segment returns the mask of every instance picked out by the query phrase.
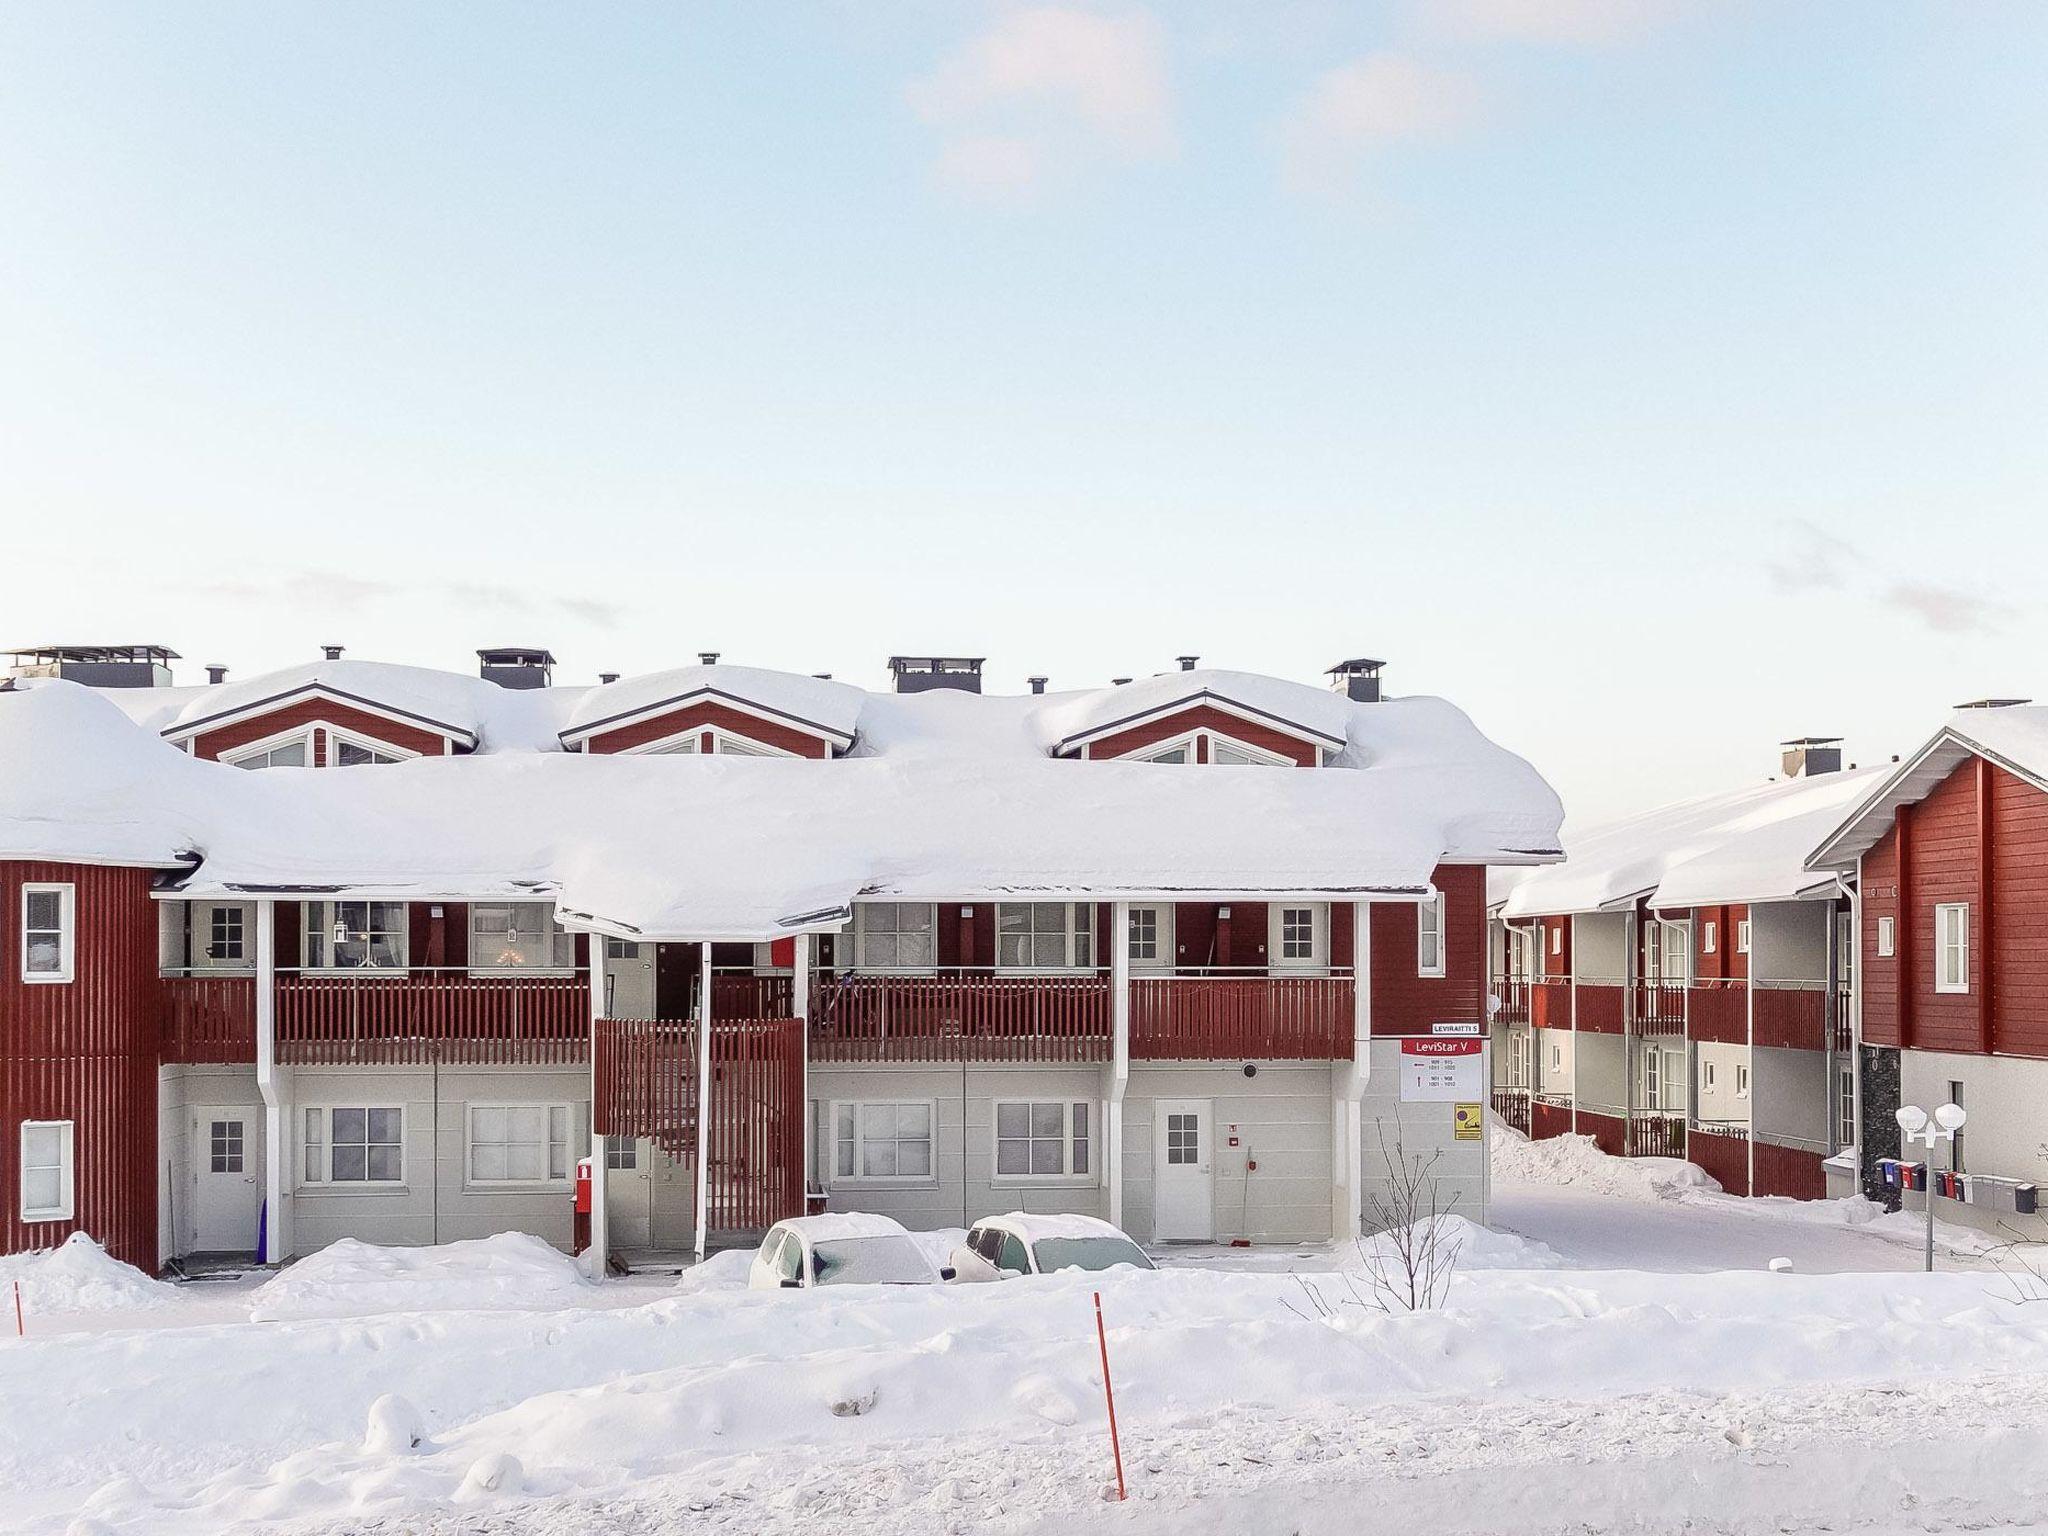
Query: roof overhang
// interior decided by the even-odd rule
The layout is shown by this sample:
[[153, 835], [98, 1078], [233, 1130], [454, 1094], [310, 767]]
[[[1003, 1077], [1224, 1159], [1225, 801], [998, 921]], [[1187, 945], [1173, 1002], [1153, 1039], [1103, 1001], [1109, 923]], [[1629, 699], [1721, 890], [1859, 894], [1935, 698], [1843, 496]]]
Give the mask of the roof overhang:
[[1054, 755], [1065, 756], [1094, 742], [1197, 707], [1210, 706], [1242, 719], [1267, 726], [1309, 744], [1337, 752], [1347, 746], [1346, 740], [1276, 713], [1253, 706], [1206, 687], [1191, 690], [1157, 706], [1150, 707], [1067, 736], [1054, 744]]
[[2048, 780], [1950, 726], [1942, 729], [1899, 767], [1852, 811], [1804, 862], [1808, 870], [1847, 871], [1885, 835], [1899, 809], [1920, 802], [1970, 757], [1980, 757], [2038, 789], [2048, 792]]
[[564, 747], [579, 745], [599, 736], [669, 714], [700, 702], [714, 702], [812, 736], [841, 752], [851, 747], [855, 738], [852, 732], [824, 724], [708, 684], [643, 706], [571, 727], [558, 734]]
[[429, 731], [471, 750], [479, 743], [477, 733], [470, 728], [443, 721], [323, 683], [316, 680], [239, 706], [168, 726], [160, 733], [167, 741], [180, 742], [274, 712], [286, 706], [313, 699], [335, 703], [389, 721]]

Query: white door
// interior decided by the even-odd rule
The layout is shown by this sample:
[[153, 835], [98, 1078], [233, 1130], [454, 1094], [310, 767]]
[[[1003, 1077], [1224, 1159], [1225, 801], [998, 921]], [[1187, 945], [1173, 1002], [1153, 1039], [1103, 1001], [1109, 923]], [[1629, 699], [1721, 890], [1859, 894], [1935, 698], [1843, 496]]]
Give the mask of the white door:
[[193, 1169], [192, 1252], [255, 1254], [264, 1187], [264, 1139], [262, 1111], [244, 1106], [199, 1107], [192, 1111], [190, 1154]]
[[605, 938], [605, 1017], [621, 1019], [653, 1019], [656, 1013], [656, 992], [653, 945]]
[[1156, 1171], [1155, 1240], [1211, 1241], [1214, 1237], [1212, 1117], [1210, 1101], [1159, 1101], [1156, 1105]]
[[652, 1167], [656, 1151], [650, 1141], [615, 1136], [607, 1139], [606, 1208], [609, 1243], [619, 1249], [645, 1249], [652, 1246], [653, 1200]]
[[247, 971], [254, 968], [254, 907], [244, 903], [199, 901], [191, 904], [190, 967], [196, 971]]

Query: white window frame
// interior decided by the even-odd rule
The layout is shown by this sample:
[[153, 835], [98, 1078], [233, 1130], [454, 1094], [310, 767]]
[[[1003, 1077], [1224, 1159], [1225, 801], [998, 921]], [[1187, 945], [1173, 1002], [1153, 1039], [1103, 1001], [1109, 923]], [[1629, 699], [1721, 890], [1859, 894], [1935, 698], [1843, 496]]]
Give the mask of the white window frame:
[[1752, 928], [1750, 919], [1745, 918], [1738, 921], [1736, 939], [1736, 953], [1746, 955], [1750, 953]]
[[[939, 1121], [937, 1099], [897, 1097], [868, 1099], [838, 1099], [830, 1101], [823, 1147], [827, 1160], [828, 1186], [897, 1187], [937, 1187], [938, 1181]], [[866, 1164], [867, 1133], [866, 1118], [870, 1111], [883, 1108], [892, 1110], [921, 1106], [927, 1111], [930, 1149], [930, 1172], [926, 1174], [868, 1175], [860, 1171]], [[852, 1112], [852, 1173], [839, 1172], [839, 1151], [843, 1138], [840, 1133], [840, 1117], [843, 1110]], [[906, 1138], [893, 1136], [885, 1139], [900, 1143]]]
[[1835, 1117], [1836, 1136], [1838, 1149], [1856, 1145], [1858, 1141], [1855, 1108], [1855, 1076], [1853, 1065], [1843, 1064], [1837, 1070]]
[[[343, 766], [338, 760], [338, 745], [344, 742], [396, 762], [414, 759], [422, 754], [373, 737], [323, 724], [321, 728], [326, 732], [328, 741], [328, 761], [322, 766], [336, 768]], [[348, 766], [388, 766], [388, 764], [350, 765]]]
[[1416, 904], [1417, 930], [1417, 976], [1424, 978], [1443, 978], [1447, 973], [1447, 947], [1446, 900], [1443, 892], [1437, 890], [1431, 898]]
[[[403, 1189], [406, 1185], [407, 1155], [407, 1116], [404, 1104], [363, 1102], [304, 1106], [299, 1117], [299, 1162], [303, 1187], [344, 1192], [359, 1190], [385, 1192]], [[384, 1110], [398, 1115], [398, 1176], [393, 1179], [335, 1179], [332, 1174], [333, 1120], [336, 1111], [361, 1110], [367, 1115]], [[317, 1117], [319, 1131], [317, 1138], [310, 1133]], [[366, 1146], [387, 1145], [381, 1142], [365, 1142]]]
[[[305, 768], [338, 768], [338, 744], [344, 742], [395, 761], [413, 760], [421, 756], [419, 752], [355, 730], [338, 727], [325, 720], [317, 719], [235, 747], [219, 754], [218, 761], [231, 766], [244, 767], [248, 759], [267, 755], [277, 748], [295, 743], [302, 744]], [[328, 742], [327, 762], [316, 762], [314, 737], [316, 731], [324, 733]]]
[[1657, 949], [1656, 962], [1645, 981], [1689, 985], [1691, 972], [1690, 935], [1686, 922], [1657, 919], [1649, 930]]
[[[331, 899], [304, 903], [301, 939], [301, 969], [308, 973], [326, 975], [405, 974], [410, 966], [410, 908], [407, 902], [374, 900], [368, 901]], [[398, 962], [394, 965], [343, 966], [334, 964], [332, 931], [338, 907], [365, 905], [365, 928], [349, 928], [350, 933], [395, 933], [398, 940]], [[378, 905], [395, 906], [401, 915], [397, 929], [375, 929], [367, 926], [370, 914], [367, 909]], [[325, 963], [315, 964], [309, 958], [316, 932]]]
[[[1173, 766], [1269, 766], [1292, 767], [1300, 766], [1288, 758], [1252, 745], [1238, 738], [1203, 726], [1174, 737], [1158, 741], [1124, 755], [1118, 760], [1157, 763], [1164, 757], [1178, 750], [1185, 754], [1184, 762]], [[1217, 749], [1219, 743], [1249, 760], [1243, 763], [1217, 763]]]
[[1894, 958], [1896, 951], [1896, 928], [1895, 919], [1891, 916], [1879, 916], [1876, 920], [1875, 945], [1877, 958]]
[[[68, 1120], [23, 1120], [19, 1128], [18, 1203], [22, 1223], [34, 1223], [73, 1220], [75, 1212], [75, 1122]], [[58, 1139], [59, 1202], [53, 1206], [32, 1206], [29, 1197], [29, 1156], [32, 1137], [38, 1132], [57, 1132]]]
[[1663, 1053], [1657, 1047], [1652, 1046], [1645, 1049], [1642, 1058], [1642, 1082], [1645, 1108], [1652, 1111], [1663, 1110]]
[[1550, 939], [1549, 952], [1554, 957], [1561, 957], [1564, 932], [1562, 925], [1557, 925], [1550, 928]]
[[1747, 1100], [1750, 1095], [1750, 1065], [1745, 1062], [1736, 1062], [1735, 1067], [1735, 1076], [1734, 1097], [1739, 1100]]
[[[1310, 973], [1325, 972], [1329, 969], [1330, 941], [1330, 910], [1328, 902], [1276, 901], [1268, 905], [1268, 927], [1267, 958], [1269, 971]], [[1311, 956], [1307, 958], [1288, 958], [1285, 953], [1285, 913], [1306, 909], [1312, 914]]]
[[[1047, 974], [1092, 973], [1095, 969], [1095, 912], [1093, 902], [1030, 902], [998, 901], [996, 905], [995, 948], [996, 970], [1010, 974]], [[1032, 911], [1031, 947], [1035, 958], [1029, 963], [1006, 960], [1004, 955], [1005, 915], [1022, 909]], [[1060, 934], [1062, 959], [1055, 963], [1040, 963], [1035, 959], [1040, 939], [1051, 939], [1053, 935], [1039, 932], [1036, 926], [1036, 908], [1055, 907], [1063, 909]], [[1086, 960], [1079, 957], [1084, 946], [1087, 952]]]
[[[1098, 1181], [1100, 1163], [1100, 1129], [1102, 1117], [1097, 1101], [1085, 1099], [1005, 1098], [992, 1101], [989, 1137], [991, 1180], [996, 1185], [1052, 1184], [1086, 1186]], [[1001, 1142], [1023, 1140], [1028, 1144], [1053, 1138], [1046, 1136], [1004, 1137], [1001, 1133], [1002, 1109], [1023, 1107], [1032, 1118], [1034, 1131], [1036, 1113], [1039, 1108], [1059, 1108], [1062, 1122], [1058, 1135], [1061, 1151], [1061, 1169], [1056, 1172], [1001, 1173]], [[1084, 1111], [1085, 1128], [1079, 1137], [1087, 1143], [1087, 1168], [1074, 1168], [1075, 1109]]]
[[1716, 1085], [1715, 1062], [1703, 1059], [1700, 1063], [1701, 1087], [1702, 1094], [1715, 1089]]
[[1550, 1071], [1555, 1072], [1561, 1072], [1563, 1067], [1563, 1050], [1561, 1042], [1553, 1041], [1550, 1047]]
[[[542, 901], [495, 901], [471, 902], [468, 908], [466, 944], [470, 971], [474, 975], [497, 976], [510, 974], [567, 975], [575, 971], [575, 935], [561, 927], [555, 918], [553, 904]], [[502, 909], [508, 912], [509, 931], [524, 935], [526, 918], [537, 915], [536, 934], [544, 930], [548, 946], [548, 958], [538, 963], [503, 964], [479, 961], [478, 914]], [[485, 935], [487, 942], [497, 936]]]
[[[515, 1101], [473, 1101], [466, 1105], [464, 1122], [465, 1138], [464, 1186], [485, 1189], [533, 1190], [566, 1189], [572, 1187], [577, 1160], [576, 1105], [567, 1102]], [[539, 1110], [544, 1114], [545, 1136], [541, 1151], [551, 1170], [555, 1164], [556, 1128], [559, 1119], [562, 1134], [559, 1142], [562, 1172], [557, 1174], [551, 1171], [539, 1179], [489, 1178], [478, 1175], [475, 1169], [476, 1117], [478, 1110]]]
[[1963, 995], [1970, 992], [1970, 939], [1969, 906], [1967, 902], [1937, 903], [1934, 908], [1933, 940], [1934, 944], [1934, 991], [1939, 994]]
[[1718, 924], [1712, 920], [1704, 920], [1701, 925], [1701, 953], [1709, 955], [1717, 953], [1717, 938]]
[[[1129, 966], [1132, 971], [1172, 970], [1177, 963], [1176, 908], [1172, 903], [1144, 902], [1130, 904], [1127, 910], [1127, 931], [1125, 937]], [[1137, 916], [1141, 911], [1155, 914], [1154, 932], [1155, 956], [1142, 959], [1136, 951], [1134, 933]]]
[[[715, 725], [700, 723], [679, 730], [650, 742], [629, 748], [619, 755], [726, 755], [755, 757], [800, 758], [802, 754], [769, 744], [746, 734]], [[701, 740], [707, 733], [713, 738], [711, 754], [704, 753]]]
[[[863, 902], [855, 904], [853, 921], [855, 969], [862, 973], [892, 975], [931, 975], [938, 971], [938, 924], [936, 903], [924, 902]], [[928, 914], [931, 959], [928, 963], [883, 965], [871, 962], [868, 952], [870, 937], [866, 924], [866, 915], [883, 907], [896, 908], [920, 908]], [[900, 937], [900, 930], [889, 937]]]
[[[195, 919], [190, 969], [197, 971], [243, 973], [253, 971], [256, 909], [252, 904], [228, 901], [202, 901], [191, 904]], [[228, 958], [213, 954], [215, 922], [223, 915], [233, 913], [239, 921], [239, 955]]]
[[[312, 724], [294, 727], [257, 740], [241, 744], [219, 755], [218, 760], [227, 765], [247, 769], [248, 760], [266, 756], [279, 747], [296, 744], [301, 748], [303, 763], [295, 766], [310, 768], [316, 767]], [[265, 763], [265, 767], [278, 766]]]
[[[20, 943], [20, 976], [23, 984], [69, 984], [75, 980], [77, 917], [76, 885], [68, 882], [24, 882], [20, 888], [20, 919], [17, 937]], [[47, 933], [54, 930], [29, 927], [31, 895], [55, 894], [59, 897], [58, 929], [58, 969], [49, 971], [31, 969], [31, 933]]]

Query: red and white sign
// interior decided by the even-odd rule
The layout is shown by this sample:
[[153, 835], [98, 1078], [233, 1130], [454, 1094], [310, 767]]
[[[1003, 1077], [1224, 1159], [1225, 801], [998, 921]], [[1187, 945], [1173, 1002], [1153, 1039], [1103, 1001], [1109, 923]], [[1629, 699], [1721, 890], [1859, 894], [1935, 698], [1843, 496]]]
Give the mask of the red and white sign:
[[1483, 1040], [1470, 1038], [1406, 1038], [1401, 1041], [1401, 1099], [1405, 1102], [1469, 1102], [1482, 1098]]

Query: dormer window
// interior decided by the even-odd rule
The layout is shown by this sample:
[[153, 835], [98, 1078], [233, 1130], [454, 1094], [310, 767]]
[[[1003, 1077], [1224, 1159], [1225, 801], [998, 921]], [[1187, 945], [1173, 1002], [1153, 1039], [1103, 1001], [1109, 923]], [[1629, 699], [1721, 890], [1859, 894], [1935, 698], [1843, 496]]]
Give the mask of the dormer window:
[[796, 754], [764, 744], [721, 728], [706, 728], [693, 730], [672, 740], [656, 744], [640, 750], [649, 755], [715, 755], [788, 758]]
[[397, 755], [350, 740], [335, 738], [334, 765], [345, 767], [350, 766], [392, 764], [401, 760]]
[[301, 736], [296, 738], [222, 759], [234, 767], [252, 770], [273, 767], [306, 767], [311, 763], [309, 737]]
[[318, 723], [292, 733], [259, 742], [246, 749], [224, 752], [220, 760], [238, 768], [253, 769], [280, 767], [345, 767], [395, 764], [417, 754], [368, 737], [344, 734], [330, 726]]
[[1176, 765], [1255, 766], [1296, 766], [1286, 758], [1209, 730], [1204, 729], [1156, 746], [1128, 754], [1123, 760]]

